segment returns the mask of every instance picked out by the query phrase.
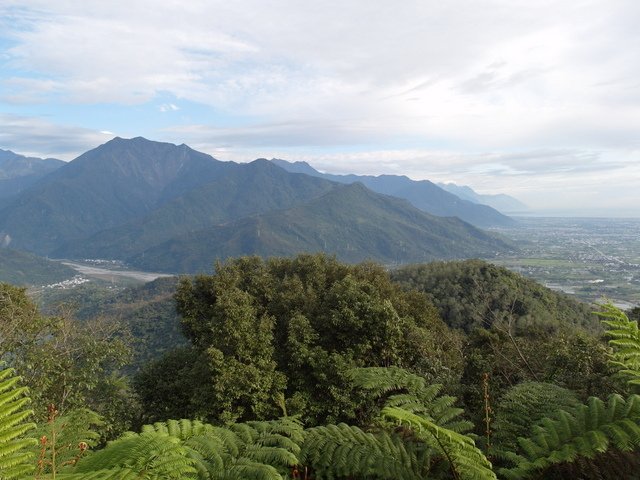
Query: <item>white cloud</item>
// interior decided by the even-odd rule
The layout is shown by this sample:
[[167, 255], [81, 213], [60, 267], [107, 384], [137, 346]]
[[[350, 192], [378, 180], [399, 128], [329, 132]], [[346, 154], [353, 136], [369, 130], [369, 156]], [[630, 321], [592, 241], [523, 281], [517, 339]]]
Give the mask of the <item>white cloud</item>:
[[169, 104], [163, 104], [158, 107], [159, 111], [164, 113], [165, 112], [177, 111], [181, 109], [176, 105], [172, 103], [167, 103]]
[[5, 149], [9, 147], [17, 153], [30, 156], [57, 158], [63, 160], [71, 160], [85, 151], [93, 148], [113, 138], [113, 133], [106, 131], [96, 131], [84, 128], [54, 124], [42, 118], [19, 116], [7, 114], [0, 114], [0, 143]]

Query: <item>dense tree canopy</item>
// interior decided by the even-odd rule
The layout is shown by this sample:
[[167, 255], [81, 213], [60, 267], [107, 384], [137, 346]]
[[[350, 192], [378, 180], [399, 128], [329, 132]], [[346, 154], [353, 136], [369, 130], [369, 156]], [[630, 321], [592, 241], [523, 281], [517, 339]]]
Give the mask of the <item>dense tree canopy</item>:
[[534, 281], [505, 269], [481, 260], [466, 260], [434, 263], [406, 266], [392, 272], [392, 278], [403, 285], [424, 292], [436, 306], [442, 318], [449, 326], [470, 332], [476, 328], [488, 328], [495, 324], [507, 324], [517, 329], [533, 325], [550, 329], [555, 329], [567, 325], [584, 327], [588, 329], [600, 330], [599, 322], [589, 306], [573, 300], [562, 294], [554, 292]]
[[129, 427], [137, 407], [128, 380], [118, 375], [118, 369], [126, 363], [129, 357], [129, 350], [119, 325], [104, 319], [96, 319], [84, 322], [75, 321], [66, 311], [54, 316], [43, 316], [37, 307], [27, 296], [26, 289], [0, 283], [0, 358], [8, 365], [14, 368], [31, 390], [31, 397], [37, 418], [46, 418], [48, 404], [55, 404], [62, 413], [84, 406], [97, 410], [109, 419], [109, 430], [118, 433]]
[[[208, 412], [200, 412], [210, 420], [261, 418], [285, 410], [312, 422], [349, 420], [357, 416], [358, 402], [354, 400], [345, 371], [354, 366], [402, 366], [433, 380], [457, 381], [462, 369], [460, 337], [449, 330], [438, 317], [436, 310], [422, 295], [404, 291], [390, 281], [388, 274], [376, 264], [346, 265], [324, 255], [303, 255], [292, 259], [272, 259], [266, 261], [256, 257], [245, 257], [217, 265], [215, 274], [182, 280], [178, 288], [176, 297], [185, 335], [207, 364], [205, 376], [197, 384], [214, 386], [214, 402], [208, 397]], [[139, 390], [145, 402], [159, 402], [152, 383], [146, 378]], [[196, 391], [209, 387], [194, 386]]]
[[[182, 279], [174, 296], [188, 346], [183, 345], [145, 366], [135, 379], [141, 415], [135, 416], [137, 402], [117, 368], [125, 363], [125, 338], [106, 317], [78, 323], [68, 315], [43, 316], [20, 288], [0, 284], [0, 344], [4, 358], [23, 378], [0, 368], [0, 478], [79, 479], [291, 479], [338, 480], [391, 479], [633, 479], [640, 465], [640, 397], [633, 394], [640, 386], [640, 330], [636, 320], [608, 304], [599, 312], [602, 329], [594, 328], [592, 316], [565, 299], [548, 300], [546, 289], [519, 289], [512, 299], [499, 298], [514, 292], [505, 286], [523, 281], [477, 262], [445, 268], [438, 278], [452, 288], [451, 292], [432, 285], [428, 267], [414, 267], [425, 275], [413, 277], [415, 290], [391, 280], [386, 270], [374, 264], [345, 265], [323, 255], [303, 255], [290, 259], [239, 258], [216, 266], [216, 274]], [[441, 306], [454, 304], [458, 297], [465, 306], [449, 319], [454, 329], [439, 318]], [[127, 432], [105, 446], [105, 440], [132, 424], [134, 414], [137, 433]], [[559, 322], [540, 312], [541, 302], [563, 317]], [[457, 324], [463, 311], [480, 323]], [[43, 405], [56, 402], [44, 416]], [[27, 408], [31, 396], [35, 414]]]

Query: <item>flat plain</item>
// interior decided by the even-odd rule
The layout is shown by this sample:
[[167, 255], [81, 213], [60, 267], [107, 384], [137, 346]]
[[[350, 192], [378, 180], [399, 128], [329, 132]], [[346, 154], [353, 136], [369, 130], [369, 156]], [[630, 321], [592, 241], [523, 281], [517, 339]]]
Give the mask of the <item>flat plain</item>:
[[518, 217], [518, 227], [493, 229], [511, 240], [520, 247], [520, 252], [514, 255], [498, 256], [490, 261], [532, 278], [555, 290], [559, 290], [588, 302], [610, 301], [621, 308], [627, 309], [640, 304], [640, 218], [584, 218]]

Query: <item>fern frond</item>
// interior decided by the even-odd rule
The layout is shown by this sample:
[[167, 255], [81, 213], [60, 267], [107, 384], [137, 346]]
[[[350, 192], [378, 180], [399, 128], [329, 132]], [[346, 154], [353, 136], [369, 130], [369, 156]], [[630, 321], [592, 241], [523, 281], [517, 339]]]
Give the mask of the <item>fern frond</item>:
[[496, 476], [492, 470], [492, 466], [490, 462], [478, 448], [470, 437], [439, 426], [426, 418], [396, 407], [385, 407], [382, 412], [384, 416], [410, 428], [416, 436], [427, 444], [438, 450], [441, 455], [448, 460], [451, 470], [457, 478], [473, 480], [495, 480]]
[[90, 455], [78, 463], [76, 471], [82, 473], [87, 473], [99, 470], [107, 470], [117, 468], [125, 468], [136, 472], [140, 475], [144, 474], [146, 478], [186, 479], [197, 478], [193, 459], [189, 458], [187, 452], [178, 439], [162, 433], [146, 432], [139, 435], [123, 437], [108, 444], [106, 448]]
[[473, 425], [469, 422], [457, 420], [464, 410], [454, 407], [455, 397], [439, 395], [443, 385], [433, 384], [428, 384], [424, 378], [398, 367], [369, 367], [351, 369], [348, 374], [355, 385], [370, 392], [374, 398], [385, 398], [385, 406], [395, 407], [428, 417], [441, 426], [461, 432], [470, 430]]
[[383, 431], [373, 433], [365, 432], [358, 427], [343, 424], [314, 427], [305, 431], [305, 440], [303, 444], [300, 459], [303, 464], [310, 466], [318, 478], [347, 478], [351, 477], [364, 478], [372, 477], [393, 480], [416, 480], [424, 478], [425, 468], [431, 464], [429, 453], [413, 444], [404, 441], [398, 435]]
[[[144, 426], [141, 434], [127, 434], [118, 441], [130, 441], [134, 447], [140, 443], [144, 444], [143, 437], [158, 439], [174, 446], [175, 452], [181, 454], [183, 463], [191, 468], [187, 473], [192, 476], [184, 478], [217, 479], [256, 479], [281, 480], [291, 467], [299, 463], [298, 458], [303, 429], [299, 421], [292, 419], [234, 424], [227, 428], [214, 426], [197, 421], [183, 420], [167, 420]], [[118, 457], [117, 441], [112, 443], [104, 451], [113, 450], [103, 463], [93, 463], [93, 468], [104, 468], [118, 466], [132, 467], [140, 463], [133, 458], [127, 458], [127, 452], [123, 450], [124, 457]], [[155, 470], [167, 468], [171, 462], [175, 462], [176, 458], [165, 458], [155, 457], [149, 464]], [[133, 453], [135, 449], [128, 453], [132, 457], [150, 458], [154, 454], [143, 447], [140, 453]]]
[[7, 368], [0, 371], [0, 478], [9, 480], [21, 477], [33, 471], [34, 467], [31, 462], [33, 456], [29, 449], [38, 443], [35, 439], [23, 438], [24, 434], [35, 428], [35, 424], [25, 421], [34, 413], [24, 407], [31, 401], [27, 396], [28, 388], [19, 386], [20, 377], [15, 376], [13, 369]]
[[626, 400], [618, 395], [612, 395], [606, 404], [598, 398], [591, 397], [585, 405], [581, 405], [571, 412], [561, 411], [554, 419], [546, 418], [535, 428], [532, 436], [528, 438], [518, 438], [520, 452], [503, 456], [517, 466], [510, 469], [501, 469], [500, 473], [507, 479], [515, 479], [528, 478], [533, 472], [542, 471], [555, 464], [566, 462], [573, 462], [580, 458], [592, 459], [597, 455], [612, 449], [623, 452], [631, 451], [640, 445], [640, 397], [633, 395]]
[[605, 334], [610, 337], [609, 344], [613, 347], [614, 351], [611, 355], [611, 364], [619, 369], [620, 373], [628, 377], [628, 383], [632, 385], [640, 385], [640, 330], [638, 327], [638, 322], [630, 320], [626, 314], [611, 304], [609, 303], [602, 306], [602, 311], [596, 313], [605, 319], [602, 321], [606, 329]]

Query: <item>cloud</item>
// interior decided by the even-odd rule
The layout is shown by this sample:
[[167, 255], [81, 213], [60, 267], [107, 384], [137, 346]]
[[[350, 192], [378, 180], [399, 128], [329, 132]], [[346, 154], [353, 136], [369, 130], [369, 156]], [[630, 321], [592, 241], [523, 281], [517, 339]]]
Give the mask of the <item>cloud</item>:
[[73, 103], [118, 102], [132, 105], [147, 102], [160, 92], [242, 114], [258, 116], [268, 121], [328, 120], [376, 123], [377, 132], [405, 128], [423, 136], [481, 146], [525, 143], [543, 145], [548, 135], [543, 126], [557, 117], [579, 129], [581, 124], [614, 117], [616, 112], [630, 120], [638, 120], [640, 61], [631, 49], [620, 48], [640, 41], [640, 34], [630, 19], [640, 9], [634, 1], [532, 2], [495, 1], [466, 2], [406, 1], [400, 6], [390, 2], [325, 2], [321, 5], [282, 1], [266, 4], [257, 0], [239, 2], [193, 1], [187, 6], [174, 2], [88, 2], [28, 0], [20, 3], [7, 0], [3, 14], [21, 5], [22, 23], [4, 25], [13, 45], [6, 50], [6, 64], [15, 74], [6, 79], [13, 101], [37, 101], [53, 94]]
[[101, 132], [79, 127], [57, 125], [41, 118], [0, 114], [0, 145], [17, 153], [32, 156], [57, 158], [63, 160], [71, 160], [81, 153], [108, 141], [114, 136], [111, 132]]
[[177, 111], [181, 109], [176, 105], [172, 103], [167, 103], [169, 104], [163, 104], [158, 107], [159, 111], [164, 113], [165, 112]]

